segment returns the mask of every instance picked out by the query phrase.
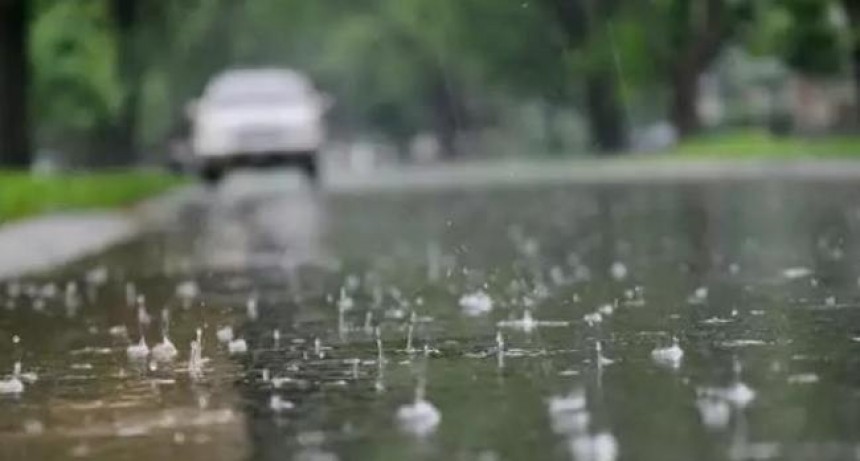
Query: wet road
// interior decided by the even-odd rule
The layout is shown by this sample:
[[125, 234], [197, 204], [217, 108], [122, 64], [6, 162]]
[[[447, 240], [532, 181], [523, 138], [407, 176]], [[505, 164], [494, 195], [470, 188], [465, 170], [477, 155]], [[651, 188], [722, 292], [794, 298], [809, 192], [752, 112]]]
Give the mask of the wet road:
[[[855, 459], [860, 453], [860, 301], [857, 239], [860, 235], [860, 184], [793, 180], [642, 184], [567, 184], [369, 192], [315, 193], [273, 174], [233, 177], [217, 191], [200, 192], [164, 230], [51, 274], [3, 284], [0, 297], [0, 459], [315, 459], [566, 459], [589, 460]], [[163, 336], [176, 345], [178, 356], [164, 355]], [[191, 352], [199, 328], [202, 354]], [[138, 348], [142, 332], [150, 351]]]

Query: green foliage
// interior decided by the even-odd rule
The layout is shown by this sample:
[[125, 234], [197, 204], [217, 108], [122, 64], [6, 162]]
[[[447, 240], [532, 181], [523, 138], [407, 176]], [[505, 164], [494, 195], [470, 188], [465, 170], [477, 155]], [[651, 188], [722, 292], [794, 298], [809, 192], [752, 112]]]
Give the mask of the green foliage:
[[[659, 113], [664, 95], [672, 92], [672, 67], [702, 32], [702, 1], [672, 0], [616, 0], [612, 1], [550, 0], [269, 0], [190, 0], [172, 1], [126, 0], [139, 3], [141, 20], [132, 33], [140, 77], [139, 140], [149, 146], [158, 145], [180, 117], [187, 101], [199, 95], [211, 75], [230, 65], [277, 65], [305, 69], [337, 102], [333, 117], [336, 127], [347, 132], [378, 132], [403, 142], [418, 132], [431, 129], [438, 120], [440, 89], [447, 89], [458, 103], [484, 120], [508, 106], [546, 100], [558, 107], [582, 106], [581, 82], [590, 69], [610, 70], [620, 79], [622, 100]], [[32, 36], [34, 111], [41, 143], [68, 146], [67, 139], [100, 139], [118, 119], [127, 89], [120, 83], [117, 58], [118, 36], [110, 15], [110, 0], [35, 0]], [[778, 54], [796, 70], [817, 75], [841, 71], [848, 33], [831, 21], [837, 0], [723, 0], [727, 18], [715, 51], [729, 45], [743, 45], [760, 54]], [[593, 7], [590, 23], [582, 14], [561, 18], [552, 7]]]
[[32, 27], [31, 57], [33, 68], [34, 113], [39, 123], [37, 127], [43, 141], [61, 140], [66, 137], [85, 133], [109, 122], [116, 112], [121, 90], [116, 80], [115, 43], [111, 34], [103, 3], [85, 0], [46, 1]]
[[855, 157], [860, 155], [860, 136], [846, 136], [822, 138], [805, 138], [773, 136], [765, 131], [751, 130], [701, 136], [685, 141], [670, 153], [681, 156], [729, 158], [746, 157], [839, 157], [844, 156]]
[[781, 0], [775, 6], [774, 10], [783, 12], [783, 23], [781, 28], [775, 31], [774, 48], [791, 68], [807, 75], [820, 76], [833, 75], [843, 69], [846, 50], [841, 36], [843, 32], [832, 18], [837, 7], [835, 2], [816, 0]]

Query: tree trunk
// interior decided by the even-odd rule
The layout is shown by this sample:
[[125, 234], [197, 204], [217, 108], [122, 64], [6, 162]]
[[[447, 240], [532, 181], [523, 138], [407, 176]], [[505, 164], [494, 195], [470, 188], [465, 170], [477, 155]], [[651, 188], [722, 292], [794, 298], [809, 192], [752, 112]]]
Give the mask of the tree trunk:
[[114, 130], [114, 150], [108, 163], [125, 165], [133, 163], [137, 158], [137, 137], [139, 102], [142, 69], [140, 63], [140, 55], [136, 37], [140, 5], [138, 0], [113, 0], [111, 6], [117, 42], [117, 56], [118, 74], [122, 90], [122, 95], [119, 111]]
[[853, 70], [854, 88], [855, 124], [860, 125], [860, 4], [855, 0], [843, 0], [843, 6], [846, 12], [849, 22], [849, 32], [851, 36], [851, 63]]
[[726, 0], [707, 0], [703, 3], [695, 3], [689, 11], [690, 19], [683, 27], [689, 27], [690, 38], [685, 45], [676, 55], [675, 60], [671, 65], [671, 75], [673, 90], [670, 116], [679, 136], [683, 138], [696, 134], [701, 129], [701, 122], [697, 109], [699, 94], [698, 80], [720, 53], [728, 32]]
[[458, 143], [459, 132], [462, 128], [463, 114], [462, 105], [457, 92], [442, 69], [439, 69], [431, 90], [431, 106], [434, 130], [442, 153], [445, 157], [452, 158], [457, 157], [461, 154]]
[[586, 77], [586, 103], [591, 141], [600, 152], [607, 153], [616, 153], [626, 148], [626, 130], [623, 111], [620, 102], [616, 82], [611, 71], [600, 70], [591, 72]]
[[0, 0], [0, 164], [13, 167], [27, 167], [31, 160], [28, 105], [29, 77], [28, 48], [28, 9], [26, 0]]
[[672, 71], [672, 88], [671, 119], [679, 137], [684, 138], [694, 134], [702, 127], [697, 108], [699, 93], [698, 80], [700, 72], [689, 65], [681, 64]]
[[[860, 126], [860, 38], [857, 38], [851, 52], [851, 56], [853, 69], [854, 89], [854, 106], [855, 118], [854, 122], [855, 126]], [[857, 28], [860, 28], [860, 24], [858, 24]]]
[[[588, 120], [590, 138], [593, 146], [601, 152], [614, 153], [624, 149], [627, 143], [627, 131], [622, 104], [618, 92], [617, 76], [613, 67], [607, 61], [592, 64], [585, 77], [586, 113]], [[570, 48], [584, 48], [587, 53], [594, 53], [595, 44], [604, 40], [601, 22], [613, 12], [615, 2], [592, 0], [544, 0], [549, 12], [556, 18]]]

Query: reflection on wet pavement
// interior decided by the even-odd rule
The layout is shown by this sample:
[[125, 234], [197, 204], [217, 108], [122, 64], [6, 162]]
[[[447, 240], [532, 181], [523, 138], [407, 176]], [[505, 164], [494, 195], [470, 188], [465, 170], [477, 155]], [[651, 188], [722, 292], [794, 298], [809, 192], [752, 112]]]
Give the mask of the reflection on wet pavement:
[[770, 181], [701, 185], [562, 186], [328, 194], [282, 184], [276, 175], [233, 178], [219, 190], [201, 191], [172, 225], [154, 234], [48, 276], [7, 282], [0, 287], [0, 459], [351, 459], [477, 459], [678, 460], [701, 459], [854, 459], [860, 450], [860, 375], [855, 371], [860, 332], [856, 236], [860, 235], [860, 189], [852, 185]]

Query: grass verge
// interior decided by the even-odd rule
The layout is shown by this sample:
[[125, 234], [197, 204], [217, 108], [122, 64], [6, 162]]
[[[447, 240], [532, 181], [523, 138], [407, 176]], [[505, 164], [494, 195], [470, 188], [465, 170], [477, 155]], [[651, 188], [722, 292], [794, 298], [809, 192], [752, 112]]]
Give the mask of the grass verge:
[[860, 158], [860, 136], [834, 136], [817, 138], [779, 137], [771, 135], [765, 131], [741, 131], [737, 132], [705, 135], [684, 141], [671, 151], [670, 154], [683, 156], [698, 157], [739, 158], [774, 157], [844, 157], [855, 156]]
[[181, 184], [184, 180], [179, 177], [156, 171], [123, 171], [52, 175], [32, 175], [26, 172], [0, 171], [0, 223], [44, 213], [74, 210], [116, 208], [128, 206]]

